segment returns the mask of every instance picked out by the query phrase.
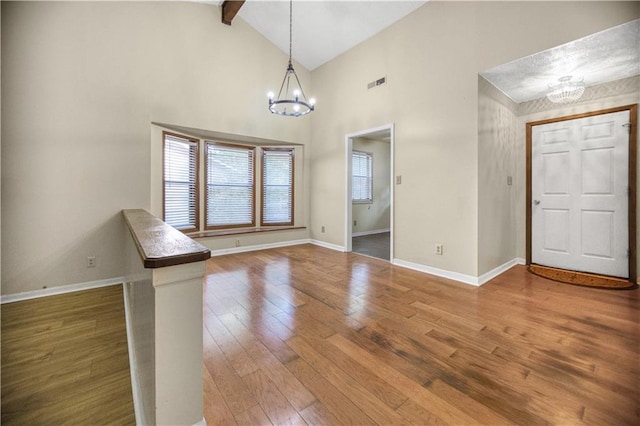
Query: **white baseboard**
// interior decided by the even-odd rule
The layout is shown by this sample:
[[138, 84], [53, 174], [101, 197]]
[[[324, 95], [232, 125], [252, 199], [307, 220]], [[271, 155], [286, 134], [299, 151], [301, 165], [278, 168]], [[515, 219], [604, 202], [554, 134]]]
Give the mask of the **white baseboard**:
[[398, 259], [393, 259], [393, 264], [433, 275], [475, 286], [480, 286], [504, 272], [517, 264], [526, 264], [525, 259], [519, 258], [515, 258], [478, 277], [473, 276], [450, 271]]
[[519, 258], [515, 258], [497, 267], [486, 273], [481, 275], [478, 279], [479, 285], [482, 285], [499, 275], [518, 264], [524, 265], [526, 263], [525, 259]]
[[318, 240], [313, 239], [309, 242], [312, 244], [326, 248], [337, 251], [344, 252], [345, 252], [345, 247], [330, 243]]
[[0, 299], [0, 304], [10, 303], [15, 302], [32, 299], [49, 296], [69, 293], [108, 286], [121, 284], [125, 281], [123, 276], [114, 278], [74, 284], [31, 291], [6, 295], [2, 295]]
[[142, 402], [142, 392], [137, 372], [137, 359], [135, 349], [133, 334], [133, 326], [130, 313], [129, 290], [129, 286], [132, 284], [123, 284], [123, 292], [125, 311], [125, 318], [127, 338], [128, 349], [130, 368], [130, 376], [136, 425], [146, 425], [147, 423], [144, 417], [144, 412]]
[[356, 232], [352, 233], [352, 237], [357, 237], [369, 235], [384, 233], [390, 232], [390, 228], [384, 228], [386, 229], [381, 229], [368, 231]]
[[437, 276], [472, 285], [477, 286], [479, 285], [477, 277], [432, 267], [403, 260], [394, 258], [392, 264]]
[[211, 257], [217, 256], [246, 252], [290, 246], [310, 243], [313, 242], [309, 239], [301, 239], [299, 240], [295, 240], [273, 243], [261, 244], [245, 246], [228, 248], [215, 250], [211, 250]]

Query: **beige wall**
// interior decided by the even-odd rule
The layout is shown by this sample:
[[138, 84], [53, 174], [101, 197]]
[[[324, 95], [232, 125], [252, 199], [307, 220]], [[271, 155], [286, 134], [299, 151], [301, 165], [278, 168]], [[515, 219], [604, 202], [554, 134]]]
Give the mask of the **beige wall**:
[[[312, 72], [314, 92], [318, 94], [319, 105], [312, 118], [311, 238], [344, 246], [344, 181], [344, 134], [395, 122], [395, 175], [402, 175], [402, 184], [395, 187], [395, 258], [474, 277], [479, 275], [478, 112], [478, 73], [490, 68], [637, 18], [640, 14], [639, 3], [592, 2], [429, 2], [394, 25]], [[367, 82], [386, 74], [389, 83], [374, 90], [366, 90]], [[437, 243], [444, 244], [444, 256], [436, 256], [432, 247]], [[321, 225], [327, 227], [324, 234], [320, 232]]]
[[353, 150], [372, 153], [373, 161], [372, 169], [373, 173], [373, 203], [352, 203], [352, 219], [357, 224], [353, 226], [352, 231], [354, 233], [384, 230], [390, 228], [390, 198], [391, 193], [390, 188], [390, 143], [364, 138], [353, 138]]
[[[267, 112], [266, 91], [281, 81], [288, 57], [238, 18], [231, 27], [221, 24], [218, 6], [180, 2], [137, 3], [123, 2], [2, 2], [2, 226], [2, 293], [9, 294], [123, 276], [121, 208], [151, 208], [151, 122], [160, 122], [202, 129], [308, 144], [310, 139], [310, 119], [284, 120]], [[309, 72], [295, 66], [304, 86], [311, 90]], [[86, 268], [87, 256], [97, 256], [96, 268]]]
[[[516, 142], [519, 122], [516, 115], [517, 105], [487, 81], [479, 75], [478, 80], [478, 269], [479, 276], [515, 258], [517, 235], [515, 211], [518, 192], [522, 185], [517, 180], [515, 157]], [[507, 184], [511, 176], [511, 185]]]

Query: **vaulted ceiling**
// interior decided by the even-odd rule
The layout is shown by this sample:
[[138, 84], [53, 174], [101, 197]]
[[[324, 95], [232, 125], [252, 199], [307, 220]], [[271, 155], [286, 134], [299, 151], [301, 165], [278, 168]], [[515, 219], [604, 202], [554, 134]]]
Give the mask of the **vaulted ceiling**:
[[[303, 1], [295, 0], [293, 4], [293, 42], [292, 55], [295, 60], [307, 69], [311, 71], [369, 38], [401, 19], [423, 5], [427, 1]], [[236, 15], [240, 17], [284, 52], [289, 54], [289, 1], [271, 1], [249, 0], [244, 3]]]
[[[517, 103], [528, 101], [544, 96], [550, 84], [555, 83], [561, 77], [570, 75], [578, 79], [583, 78], [586, 85], [591, 86], [640, 74], [640, 20], [636, 20], [499, 66], [480, 74]], [[293, 5], [293, 40], [292, 55], [295, 61], [311, 71], [350, 49], [403, 18], [423, 5], [427, 1], [352, 1], [348, 0], [326, 1], [310, 1], [294, 0]], [[279, 0], [248, 0], [244, 2], [238, 1], [217, 2], [220, 6], [228, 2], [232, 18], [237, 15], [287, 54], [289, 53], [289, 1]]]

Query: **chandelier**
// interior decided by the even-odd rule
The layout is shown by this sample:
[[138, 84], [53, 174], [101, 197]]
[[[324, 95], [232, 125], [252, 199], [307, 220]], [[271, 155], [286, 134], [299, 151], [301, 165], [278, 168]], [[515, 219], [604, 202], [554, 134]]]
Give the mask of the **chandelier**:
[[552, 103], [567, 103], [577, 101], [583, 94], [585, 90], [585, 85], [582, 78], [576, 81], [572, 81], [572, 76], [565, 76], [558, 79], [558, 84], [549, 84], [549, 91], [546, 96]]
[[272, 91], [268, 93], [269, 103], [269, 109], [272, 113], [280, 115], [297, 117], [305, 115], [314, 110], [315, 102], [315, 98], [307, 99], [292, 64], [292, 0], [290, 0], [290, 23], [289, 62], [277, 98]]

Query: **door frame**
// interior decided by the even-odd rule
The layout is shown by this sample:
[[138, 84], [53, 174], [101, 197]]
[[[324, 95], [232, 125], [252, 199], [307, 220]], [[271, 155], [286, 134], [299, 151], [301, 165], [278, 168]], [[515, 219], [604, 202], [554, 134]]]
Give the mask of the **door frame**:
[[394, 177], [394, 123], [384, 125], [356, 132], [345, 135], [345, 168], [346, 172], [345, 179], [345, 240], [344, 244], [345, 252], [352, 252], [352, 162], [353, 138], [364, 137], [370, 134], [388, 130], [390, 134], [390, 236], [390, 262], [393, 263], [394, 247]]
[[637, 138], [637, 104], [623, 106], [584, 113], [548, 119], [526, 123], [526, 239], [526, 264], [531, 266], [532, 254], [532, 128], [535, 126], [564, 121], [624, 111], [630, 111], [630, 124], [628, 162], [629, 162], [628, 185], [630, 189], [628, 204], [629, 259], [629, 281], [637, 283], [636, 256], [636, 175], [637, 150], [636, 146]]

